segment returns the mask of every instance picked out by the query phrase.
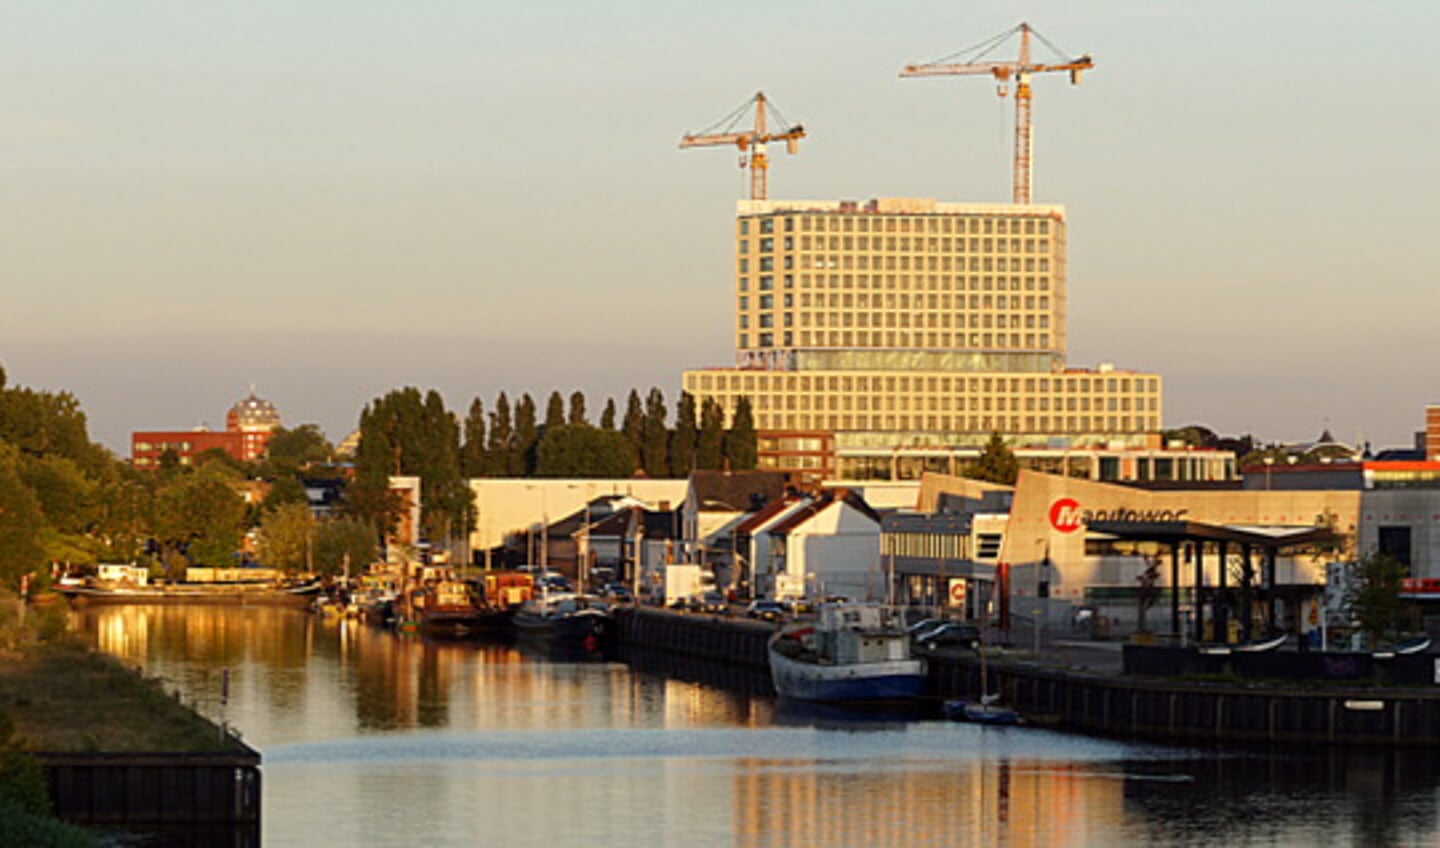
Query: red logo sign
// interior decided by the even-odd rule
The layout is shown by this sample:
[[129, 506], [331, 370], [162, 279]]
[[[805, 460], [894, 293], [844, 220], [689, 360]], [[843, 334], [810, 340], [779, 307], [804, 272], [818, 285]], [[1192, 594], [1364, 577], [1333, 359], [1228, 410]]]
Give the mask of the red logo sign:
[[1056, 530], [1062, 533], [1071, 533], [1082, 527], [1081, 512], [1078, 502], [1071, 498], [1061, 498], [1053, 503], [1049, 512], [1049, 521]]

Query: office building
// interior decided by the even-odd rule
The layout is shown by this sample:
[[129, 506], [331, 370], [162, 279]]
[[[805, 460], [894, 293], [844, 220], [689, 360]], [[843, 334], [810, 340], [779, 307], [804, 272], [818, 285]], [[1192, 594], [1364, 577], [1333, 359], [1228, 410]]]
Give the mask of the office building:
[[761, 447], [761, 466], [818, 476], [873, 477], [891, 466], [886, 453], [897, 449], [938, 451], [939, 461], [952, 464], [951, 448], [980, 446], [996, 431], [1013, 445], [1056, 449], [1159, 450], [1163, 386], [1159, 375], [1113, 367], [1075, 368], [1067, 364], [1066, 218], [1063, 207], [1050, 205], [956, 204], [924, 199], [878, 199], [863, 204], [845, 201], [740, 201], [736, 222], [734, 330], [736, 366], [685, 371], [683, 387], [698, 399], [713, 398], [732, 414], [739, 397], [750, 398]]

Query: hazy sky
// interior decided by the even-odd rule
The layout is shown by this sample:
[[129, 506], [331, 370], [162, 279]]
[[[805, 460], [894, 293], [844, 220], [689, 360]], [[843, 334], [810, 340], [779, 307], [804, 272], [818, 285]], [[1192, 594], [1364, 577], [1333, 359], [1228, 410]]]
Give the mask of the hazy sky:
[[1166, 378], [1166, 426], [1196, 423], [1271, 439], [1309, 439], [1327, 424], [1338, 438], [1407, 444], [1437, 394], [1425, 374], [1440, 355], [1437, 224], [1440, 65], [1431, 59], [1440, 15], [1436, 2], [851, 2], [847, 0], [511, 3], [405, 0], [190, 2], [183, 0], [15, 0], [0, 6], [0, 359], [14, 383], [75, 391], [87, 408], [94, 437], [125, 453], [130, 430], [223, 425], [224, 411], [254, 383], [291, 425], [314, 421], [339, 440], [369, 399], [404, 384], [439, 388], [453, 409], [507, 391], [585, 390], [596, 413], [607, 395], [658, 384], [673, 401], [683, 367], [731, 364], [731, 219], [745, 186], [734, 149], [676, 150], [681, 134], [704, 128], [760, 89], [810, 134], [795, 157], [772, 153], [771, 197], [821, 199], [922, 196], [954, 201], [1008, 201], [1011, 105], [986, 78], [899, 80], [898, 68], [960, 50], [1025, 20], [1070, 54], [1091, 53], [1098, 67], [1076, 88], [1056, 74], [1035, 81], [1035, 200], [1069, 207], [1070, 362], [1156, 370]]

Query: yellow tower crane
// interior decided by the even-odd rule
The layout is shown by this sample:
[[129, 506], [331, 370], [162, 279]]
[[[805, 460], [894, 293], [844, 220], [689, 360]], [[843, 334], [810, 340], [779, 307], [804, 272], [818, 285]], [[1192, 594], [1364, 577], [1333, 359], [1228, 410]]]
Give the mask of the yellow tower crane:
[[[1094, 68], [1093, 62], [1089, 54], [1071, 59], [1023, 21], [1016, 27], [977, 45], [928, 63], [907, 65], [900, 72], [901, 78], [955, 75], [991, 75], [997, 80], [997, 96], [1006, 97], [1009, 81], [1014, 77], [1016, 110], [1014, 147], [1013, 202], [1020, 205], [1031, 204], [1033, 140], [1032, 136], [1030, 76], [1036, 73], [1068, 71], [1072, 84], [1079, 84], [1082, 71]], [[1017, 33], [1020, 37], [1018, 59], [1014, 61], [985, 61], [984, 56]], [[1031, 38], [1032, 34], [1062, 59], [1054, 63], [1031, 63]]]
[[[772, 141], [785, 141], [788, 154], [798, 153], [798, 141], [806, 135], [800, 124], [790, 125], [761, 92], [749, 99], [737, 109], [700, 133], [685, 134], [679, 144], [680, 149], [706, 146], [735, 145], [741, 151], [740, 168], [749, 167], [751, 180], [750, 196], [752, 200], [765, 200], [768, 196], [768, 171], [769, 163], [765, 144]], [[736, 130], [736, 125], [754, 104], [754, 124], [751, 130]], [[780, 119], [780, 126], [790, 126], [782, 132], [770, 133], [767, 128], [767, 110]]]

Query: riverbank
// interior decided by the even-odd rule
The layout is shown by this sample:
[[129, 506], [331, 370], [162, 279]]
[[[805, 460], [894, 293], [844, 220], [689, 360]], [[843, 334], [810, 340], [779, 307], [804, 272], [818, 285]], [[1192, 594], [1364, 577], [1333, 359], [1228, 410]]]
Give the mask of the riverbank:
[[89, 650], [82, 642], [65, 631], [66, 606], [62, 600], [25, 607], [13, 598], [0, 599], [0, 709], [7, 713], [26, 749], [33, 751], [78, 752], [134, 752], [138, 751], [213, 752], [233, 750], [233, 741], [220, 735], [217, 728], [165, 691], [163, 682], [122, 666], [115, 658]]
[[[68, 605], [56, 596], [42, 596], [35, 604], [22, 604], [14, 597], [0, 598], [0, 844], [92, 845], [167, 835], [180, 844], [258, 844], [259, 755], [180, 702], [179, 694], [167, 692], [164, 682], [128, 668], [113, 657], [92, 650], [67, 628]], [[106, 837], [75, 825], [97, 826], [122, 835]]]

